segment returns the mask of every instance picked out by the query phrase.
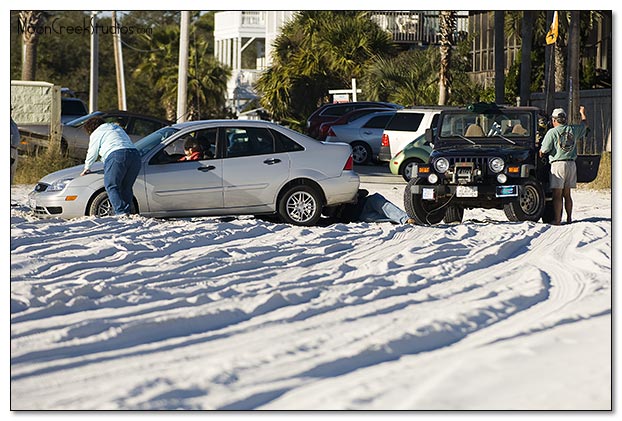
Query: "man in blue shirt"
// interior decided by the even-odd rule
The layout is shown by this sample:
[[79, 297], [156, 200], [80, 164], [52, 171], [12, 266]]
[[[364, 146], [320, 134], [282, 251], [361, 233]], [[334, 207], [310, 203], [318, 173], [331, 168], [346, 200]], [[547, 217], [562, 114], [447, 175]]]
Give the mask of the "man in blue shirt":
[[548, 153], [551, 165], [550, 184], [553, 194], [554, 219], [552, 223], [557, 226], [561, 223], [562, 211], [564, 207], [567, 215], [567, 223], [571, 223], [573, 204], [571, 196], [571, 189], [576, 187], [577, 173], [575, 160], [577, 156], [577, 140], [586, 135], [587, 129], [587, 120], [584, 107], [580, 105], [581, 125], [568, 125], [565, 111], [561, 107], [552, 111], [552, 128], [545, 134], [539, 154], [543, 156]]
[[88, 150], [82, 177], [90, 172], [90, 168], [100, 155], [104, 166], [104, 184], [111, 204], [115, 214], [120, 216], [129, 214], [133, 197], [133, 185], [141, 168], [141, 156], [132, 141], [122, 128], [116, 124], [106, 122], [100, 117], [92, 117], [85, 122], [84, 127], [90, 137]]

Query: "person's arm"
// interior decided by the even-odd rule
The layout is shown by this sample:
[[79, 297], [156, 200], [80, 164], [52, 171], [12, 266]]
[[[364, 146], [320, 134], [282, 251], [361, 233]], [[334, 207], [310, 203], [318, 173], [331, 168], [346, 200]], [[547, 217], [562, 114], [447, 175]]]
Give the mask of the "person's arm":
[[548, 153], [551, 149], [552, 143], [552, 129], [550, 129], [546, 134], [542, 142], [541, 148], [539, 152], [539, 156], [541, 157]]
[[94, 132], [90, 137], [88, 151], [86, 156], [84, 169], [81, 175], [84, 175], [90, 173], [90, 168], [96, 161], [99, 156], [99, 152], [101, 144], [101, 141], [103, 136]]

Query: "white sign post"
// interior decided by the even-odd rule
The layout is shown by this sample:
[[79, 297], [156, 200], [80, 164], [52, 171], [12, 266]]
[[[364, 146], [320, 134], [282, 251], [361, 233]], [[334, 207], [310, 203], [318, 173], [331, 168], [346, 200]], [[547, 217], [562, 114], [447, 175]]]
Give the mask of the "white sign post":
[[[330, 90], [328, 92], [333, 95], [333, 103], [340, 102], [349, 102], [349, 95], [352, 94], [352, 101], [355, 102], [357, 101], [357, 93], [362, 93], [361, 89], [356, 89], [356, 79], [352, 78], [352, 89]], [[346, 95], [348, 95], [348, 100], [344, 101]]]

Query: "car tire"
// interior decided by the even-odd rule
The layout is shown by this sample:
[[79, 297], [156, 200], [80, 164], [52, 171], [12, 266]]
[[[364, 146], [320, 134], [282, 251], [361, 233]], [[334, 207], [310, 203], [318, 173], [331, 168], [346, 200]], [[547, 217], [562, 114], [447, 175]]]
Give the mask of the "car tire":
[[514, 222], [530, 221], [534, 222], [538, 222], [543, 215], [545, 206], [545, 196], [541, 184], [532, 178], [529, 178], [523, 185], [519, 186], [519, 194], [516, 199], [504, 205], [504, 211], [509, 221]]
[[419, 159], [411, 159], [404, 161], [401, 165], [399, 169], [399, 173], [403, 178], [406, 182], [408, 182], [412, 179], [413, 175], [413, 169], [415, 165], [418, 165], [423, 163], [423, 161]]
[[408, 183], [404, 191], [404, 204], [405, 210], [409, 217], [415, 220], [418, 225], [434, 225], [440, 223], [445, 218], [447, 207], [447, 202], [443, 203], [424, 201], [421, 194], [413, 194], [411, 191], [411, 187], [415, 185], [428, 185], [427, 181], [419, 178], [413, 178]]
[[88, 209], [88, 216], [94, 216], [101, 217], [114, 215], [114, 211], [112, 206], [109, 200], [108, 195], [106, 191], [102, 191], [95, 196], [91, 202]]
[[372, 156], [372, 152], [371, 147], [367, 144], [363, 142], [355, 142], [351, 144], [353, 160], [354, 164], [361, 165], [366, 164], [371, 161]]
[[[106, 191], [104, 190], [99, 193], [92, 199], [90, 204], [88, 208], [87, 216], [94, 216], [98, 217], [113, 216], [114, 214], [114, 210], [111, 204]], [[135, 204], [133, 201], [131, 205], [130, 213], [134, 214], [137, 213]]]
[[448, 206], [445, 215], [444, 219], [443, 219], [445, 223], [461, 223], [463, 219], [464, 211], [463, 207], [459, 206], [451, 205], [453, 206]]
[[321, 217], [322, 209], [322, 203], [321, 196], [316, 189], [308, 185], [297, 185], [289, 188], [281, 197], [279, 202], [278, 213], [283, 221], [290, 224], [302, 226], [311, 226], [316, 224]]

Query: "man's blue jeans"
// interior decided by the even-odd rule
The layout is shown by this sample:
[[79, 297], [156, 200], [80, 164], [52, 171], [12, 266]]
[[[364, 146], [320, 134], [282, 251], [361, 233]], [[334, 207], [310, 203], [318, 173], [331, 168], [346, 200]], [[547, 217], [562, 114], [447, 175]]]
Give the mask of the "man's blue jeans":
[[110, 153], [106, 158], [104, 164], [104, 184], [111, 204], [116, 215], [129, 214], [133, 197], [133, 185], [141, 169], [141, 159], [138, 150], [129, 148], [116, 150]]
[[366, 222], [386, 222], [390, 221], [397, 224], [404, 224], [408, 219], [408, 214], [377, 192], [371, 195], [366, 197], [360, 217], [360, 220]]

